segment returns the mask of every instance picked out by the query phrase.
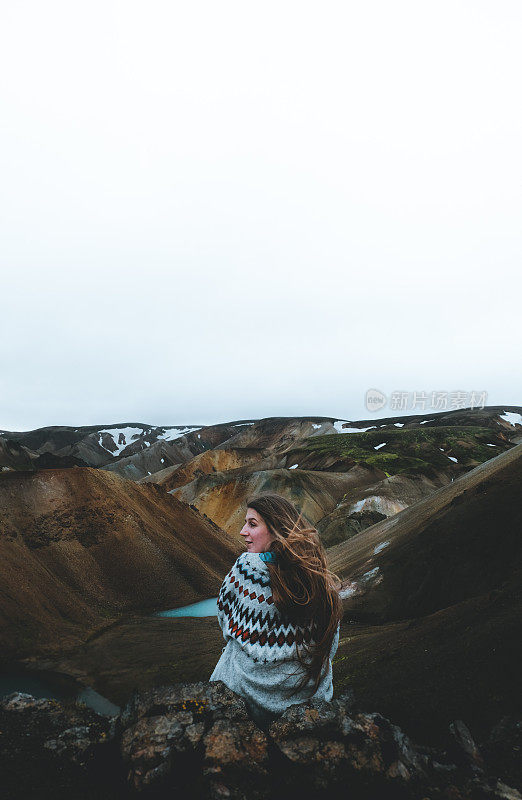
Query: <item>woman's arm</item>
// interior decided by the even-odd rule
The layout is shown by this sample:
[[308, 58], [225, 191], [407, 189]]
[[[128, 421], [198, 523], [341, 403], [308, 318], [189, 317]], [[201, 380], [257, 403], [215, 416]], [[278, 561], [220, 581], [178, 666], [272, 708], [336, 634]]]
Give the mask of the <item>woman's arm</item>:
[[[227, 642], [229, 638], [231, 638], [228, 632], [227, 625], [227, 618], [225, 615], [223, 610], [219, 608], [218, 604], [218, 611], [217, 615], [218, 623], [221, 629], [224, 640]], [[219, 597], [218, 600], [219, 602]]]
[[228, 643], [228, 640], [232, 638], [232, 636], [229, 632], [229, 617], [225, 614], [224, 607], [225, 602], [230, 603], [230, 596], [235, 590], [229, 579], [239, 559], [239, 556], [238, 558], [230, 570], [225, 577], [221, 586], [217, 600], [218, 609], [217, 614], [218, 623], [221, 629], [224, 640]]

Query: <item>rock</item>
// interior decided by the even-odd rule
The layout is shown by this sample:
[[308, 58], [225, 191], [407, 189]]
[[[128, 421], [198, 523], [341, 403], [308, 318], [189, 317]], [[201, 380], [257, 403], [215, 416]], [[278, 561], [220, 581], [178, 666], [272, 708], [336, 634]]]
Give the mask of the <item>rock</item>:
[[318, 788], [326, 788], [329, 784], [348, 785], [366, 791], [373, 786], [376, 793], [384, 791], [386, 785], [425, 781], [428, 777], [424, 769], [426, 760], [402, 731], [378, 713], [357, 713], [350, 717], [347, 706], [339, 698], [330, 702], [311, 700], [301, 704], [291, 706], [280, 719], [272, 723], [269, 729], [269, 735], [287, 760], [300, 769], [288, 770], [288, 787], [302, 780]]
[[[161, 686], [134, 692], [120, 716], [107, 719], [82, 705], [35, 698], [25, 693], [13, 693], [0, 701], [0, 767], [3, 794], [11, 800], [71, 800], [125, 800], [139, 797], [150, 800], [282, 800], [297, 796], [302, 800], [453, 800], [522, 800], [514, 780], [513, 755], [518, 755], [521, 722], [505, 717], [495, 727], [480, 752], [463, 720], [452, 722], [450, 747], [458, 763], [453, 763], [449, 751], [415, 744], [400, 728], [378, 712], [356, 709], [351, 691], [329, 702], [314, 700], [292, 705], [264, 731], [249, 716], [245, 702], [220, 681]], [[504, 774], [491, 765], [502, 763], [513, 770]]]
[[93, 744], [90, 737], [91, 729], [87, 724], [82, 726], [75, 726], [67, 729], [61, 733], [55, 738], [50, 738], [43, 742], [43, 747], [53, 751], [59, 755], [66, 755], [67, 759], [80, 764], [86, 763]]
[[210, 797], [217, 793], [227, 797], [227, 782], [235, 785], [236, 794], [243, 782], [247, 791], [254, 774], [257, 780], [266, 776], [267, 746], [266, 736], [250, 719], [243, 699], [230, 690], [222, 681], [214, 681], [160, 686], [133, 694], [122, 713], [121, 755], [127, 770], [127, 785], [137, 792], [154, 785], [156, 789], [169, 785], [185, 791], [197, 772], [201, 792]]
[[243, 800], [253, 800], [270, 797], [270, 785], [268, 769], [268, 741], [265, 735], [253, 722], [233, 721], [218, 719], [204, 738], [203, 771], [209, 782], [209, 796], [234, 797]]
[[482, 776], [478, 776], [468, 781], [467, 787], [470, 797], [474, 800], [522, 800], [522, 796], [518, 790], [506, 784], [498, 778], [486, 778]]
[[497, 779], [495, 786], [495, 791], [497, 792], [497, 796], [503, 800], [522, 800], [522, 796], [518, 790], [512, 787], [508, 786], [499, 779]]
[[502, 775], [508, 784], [512, 784], [518, 787], [522, 787], [522, 720], [513, 716], [506, 715], [500, 719], [492, 729], [488, 738], [482, 745], [482, 752], [492, 774], [497, 775]]
[[12, 692], [12, 693], [4, 696], [0, 702], [0, 707], [7, 711], [15, 711], [31, 709], [49, 710], [55, 708], [55, 701], [45, 698], [37, 699], [33, 696], [27, 693], [19, 692]]
[[144, 690], [134, 691], [121, 714], [121, 723], [124, 728], [145, 716], [154, 716], [172, 711], [186, 710], [193, 718], [204, 717], [209, 715], [215, 718], [243, 719], [248, 721], [249, 718], [244, 700], [233, 692], [221, 681], [204, 682], [200, 681], [195, 683], [179, 683], [171, 685], [165, 685]]
[[14, 692], [0, 699], [0, 768], [2, 796], [7, 798], [59, 798], [63, 795], [78, 798], [111, 798], [118, 779], [118, 752], [116, 741], [118, 729], [115, 718], [109, 719], [84, 706], [73, 703], [62, 703], [52, 699], [37, 699], [28, 693]]
[[222, 771], [231, 765], [238, 766], [248, 772], [266, 775], [267, 747], [267, 739], [263, 732], [255, 726], [253, 722], [231, 722], [219, 718], [204, 737], [204, 770], [208, 773]]
[[452, 737], [449, 750], [451, 755], [453, 755], [458, 763], [468, 763], [482, 772], [483, 766], [483, 760], [478, 747], [475, 743], [469, 730], [465, 723], [461, 720], [456, 720], [449, 725], [449, 730]]

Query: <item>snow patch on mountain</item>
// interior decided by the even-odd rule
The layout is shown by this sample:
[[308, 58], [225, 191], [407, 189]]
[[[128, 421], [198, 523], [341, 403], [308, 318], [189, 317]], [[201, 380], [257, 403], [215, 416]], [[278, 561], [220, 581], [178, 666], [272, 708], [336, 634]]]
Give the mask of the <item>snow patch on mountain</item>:
[[[138, 438], [144, 434], [144, 429], [136, 427], [126, 427], [124, 428], [117, 428], [103, 429], [98, 431], [98, 439], [101, 447], [117, 457], [133, 440]], [[112, 438], [115, 445], [115, 449], [111, 450], [102, 444], [103, 434], [109, 434]]]
[[385, 515], [390, 516], [399, 512], [406, 508], [408, 504], [404, 504], [399, 501], [376, 495], [372, 495], [358, 501], [349, 507], [347, 511], [348, 514], [356, 513], [362, 511], [376, 511]]
[[505, 412], [499, 416], [504, 420], [514, 427], [515, 424], [522, 425], [522, 414], [514, 412]]
[[165, 431], [161, 434], [158, 434], [157, 438], [162, 440], [171, 441], [176, 439], [187, 434], [202, 429], [195, 426], [194, 427], [188, 426], [175, 426], [170, 428], [164, 428], [161, 430]]
[[362, 428], [349, 427], [345, 428], [340, 427], [347, 421], [340, 420], [336, 420], [333, 424], [337, 432], [342, 433], [354, 433], [363, 432], [372, 429], [376, 429], [377, 425], [374, 425]]

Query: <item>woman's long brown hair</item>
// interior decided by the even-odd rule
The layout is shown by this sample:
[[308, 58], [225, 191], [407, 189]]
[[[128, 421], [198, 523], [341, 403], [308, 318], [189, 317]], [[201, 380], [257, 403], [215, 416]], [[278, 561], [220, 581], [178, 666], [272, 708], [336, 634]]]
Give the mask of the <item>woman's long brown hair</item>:
[[[297, 658], [307, 672], [290, 696], [305, 687], [311, 678], [315, 681], [313, 693], [317, 690], [321, 679], [329, 667], [328, 658], [337, 627], [343, 615], [343, 605], [338, 592], [342, 585], [339, 577], [328, 569], [324, 547], [317, 531], [289, 500], [277, 494], [264, 493], [247, 499], [246, 505], [259, 513], [274, 538], [269, 548], [276, 556], [276, 562], [266, 562], [269, 570], [274, 603], [286, 623], [306, 625], [312, 622], [313, 643], [301, 653], [296, 642]], [[309, 656], [305, 662], [303, 655]]]

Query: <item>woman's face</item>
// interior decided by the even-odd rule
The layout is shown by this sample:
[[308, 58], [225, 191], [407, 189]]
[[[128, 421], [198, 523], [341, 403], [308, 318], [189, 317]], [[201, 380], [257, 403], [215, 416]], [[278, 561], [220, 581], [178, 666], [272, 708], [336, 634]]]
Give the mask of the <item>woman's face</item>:
[[255, 509], [247, 508], [245, 519], [245, 524], [240, 533], [244, 538], [246, 546], [248, 552], [257, 553], [268, 551], [271, 543], [274, 539], [262, 517]]

